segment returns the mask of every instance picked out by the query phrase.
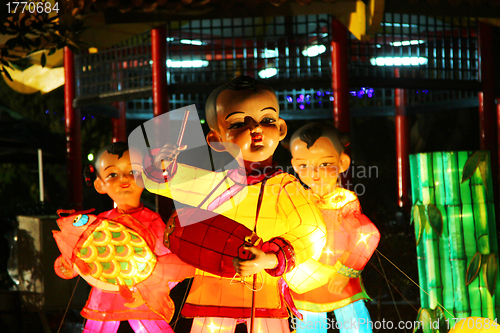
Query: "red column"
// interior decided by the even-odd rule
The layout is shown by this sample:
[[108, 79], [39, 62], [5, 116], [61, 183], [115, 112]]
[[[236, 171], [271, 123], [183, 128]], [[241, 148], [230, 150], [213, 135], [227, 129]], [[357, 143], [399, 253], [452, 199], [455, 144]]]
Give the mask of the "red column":
[[159, 27], [161, 28], [156, 28], [151, 31], [151, 40], [152, 44], [151, 48], [153, 65], [152, 69], [153, 81], [153, 89], [154, 115], [155, 117], [169, 111], [168, 101], [169, 103], [166, 79], [166, 27]]
[[[166, 51], [166, 27], [160, 27], [152, 30], [151, 33], [151, 49], [153, 65], [152, 69], [153, 83], [153, 100], [154, 106], [153, 111], [155, 117], [160, 115], [169, 111], [169, 102], [166, 78], [166, 62], [167, 58]], [[174, 202], [171, 199], [156, 195], [156, 211], [164, 218], [170, 216]], [[168, 127], [168, 124], [164, 125]]]
[[[332, 51], [331, 55], [332, 59], [332, 72], [333, 106], [333, 114], [334, 126], [342, 132], [346, 133], [350, 132], [349, 92], [348, 81], [348, 30], [338, 19], [332, 19]], [[340, 180], [342, 187], [350, 190], [354, 190], [352, 179], [352, 173], [351, 168], [342, 174]], [[350, 156], [350, 147], [346, 147], [346, 153]]]
[[65, 113], [65, 126], [66, 142], [67, 184], [69, 192], [69, 198], [75, 209], [81, 210], [83, 201], [82, 188], [83, 174], [82, 176], [81, 145], [81, 118], [79, 109], [73, 109], [73, 103], [75, 96], [74, 56], [73, 52], [65, 46], [64, 53], [65, 82], [64, 89]]
[[498, 121], [497, 112], [495, 104], [495, 91], [494, 87], [495, 83], [494, 72], [493, 31], [491, 25], [479, 22], [479, 74], [482, 87], [482, 91], [479, 94], [479, 110], [480, 132], [480, 146], [482, 150], [489, 150], [491, 155], [491, 163], [495, 198], [498, 198], [499, 188], [499, 166], [498, 139]]
[[332, 25], [332, 84], [334, 101], [333, 102], [333, 112], [334, 126], [338, 128], [341, 132], [349, 133], [350, 129], [349, 96], [348, 77], [348, 29], [338, 20], [333, 18]]
[[121, 101], [115, 104], [118, 109], [119, 113], [119, 117], [117, 118], [112, 118], [113, 136], [112, 142], [122, 141], [125, 142], [127, 141], [126, 128], [126, 103], [125, 101]]
[[[411, 203], [409, 199], [409, 186], [410, 182], [409, 169], [409, 146], [410, 142], [409, 137], [409, 133], [408, 120], [406, 115], [407, 97], [407, 91], [404, 89], [395, 89], [395, 105], [396, 113], [395, 118], [396, 140], [397, 169], [398, 189], [398, 202], [399, 206], [408, 209], [410, 208]], [[399, 77], [399, 68], [395, 68], [395, 77]]]

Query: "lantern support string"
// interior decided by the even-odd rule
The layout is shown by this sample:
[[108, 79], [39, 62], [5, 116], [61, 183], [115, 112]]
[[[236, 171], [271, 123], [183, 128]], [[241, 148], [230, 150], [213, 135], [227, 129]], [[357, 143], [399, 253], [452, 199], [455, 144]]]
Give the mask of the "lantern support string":
[[370, 261], [370, 263], [373, 267], [379, 274], [383, 276], [387, 283], [389, 283], [398, 293], [413, 309], [418, 313], [418, 310], [413, 306], [409, 300], [405, 298], [403, 294], [398, 290], [386, 276], [372, 263]]
[[[376, 250], [377, 254], [379, 254], [384, 258], [391, 264], [402, 274], [409, 280], [414, 284], [427, 295], [430, 296], [428, 292], [412, 279], [395, 264], [378, 250]], [[442, 307], [442, 309], [448, 313], [452, 318], [453, 314], [444, 307], [441, 303], [437, 302], [438, 305]], [[393, 286], [396, 291], [398, 291], [398, 293], [402, 295], [397, 289]], [[384, 274], [384, 278], [388, 281], [389, 281], [385, 275]]]
[[[402, 319], [399, 310], [395, 301], [394, 295], [391, 288], [390, 289], [389, 280], [386, 275], [385, 270], [380, 259], [379, 251], [377, 250], [376, 252], [377, 256], [382, 272], [380, 272], [383, 276], [384, 278], [390, 293], [394, 306], [400, 322], [402, 322]], [[405, 300], [413, 307], [403, 295], [395, 288], [394, 289], [400, 293]], [[406, 333], [406, 328], [403, 328], [405, 333]]]
[[178, 311], [177, 316], [174, 322], [173, 321], [172, 329], [175, 331], [176, 326], [180, 316], [180, 313], [185, 303], [187, 296], [188, 293], [190, 289], [191, 284], [194, 278], [190, 278], [192, 279], [189, 279], [188, 285], [184, 293], [184, 295], [180, 306]]
[[71, 296], [67, 305], [64, 313], [58, 328], [57, 333], [59, 333], [62, 327], [63, 323], [65, 319], [65, 317], [68, 311], [73, 298], [80, 279], [80, 276], [78, 276], [78, 278], [76, 281], [75, 286], [73, 289]]

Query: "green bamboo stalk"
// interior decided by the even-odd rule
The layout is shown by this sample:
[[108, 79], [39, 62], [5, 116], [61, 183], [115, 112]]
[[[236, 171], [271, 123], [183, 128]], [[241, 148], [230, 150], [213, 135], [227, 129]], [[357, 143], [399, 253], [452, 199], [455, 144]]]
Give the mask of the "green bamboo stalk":
[[[464, 239], [465, 250], [467, 261], [467, 267], [474, 256], [477, 252], [474, 221], [473, 208], [471, 204], [465, 204], [462, 209], [462, 216], [464, 235], [467, 235]], [[471, 306], [471, 316], [481, 316], [481, 300], [479, 292], [479, 282], [477, 278], [468, 285], [470, 308]], [[462, 274], [466, 275], [466, 270]]]
[[482, 308], [480, 291], [479, 278], [476, 278], [468, 285], [469, 297], [470, 306], [471, 310], [471, 316], [476, 317], [481, 317], [482, 315]]
[[[491, 253], [495, 253], [498, 259], [498, 243], [496, 235], [497, 235], [496, 224], [495, 210], [493, 202], [488, 202], [487, 205], [489, 230], [490, 248]], [[498, 275], [497, 273], [497, 278], [496, 287], [493, 300], [495, 307], [496, 318], [500, 317], [500, 271]]]
[[496, 217], [494, 203], [488, 201], [486, 205], [487, 209], [488, 223], [489, 230], [489, 234], [490, 252], [493, 253], [498, 254], [498, 245], [497, 236], [496, 221]]
[[452, 271], [452, 276], [454, 292], [454, 308], [455, 317], [460, 318], [465, 318], [470, 316], [470, 310], [468, 289], [466, 285], [466, 272], [468, 263], [465, 253], [463, 238], [463, 233], [461, 215], [461, 206], [447, 206], [447, 218], [449, 226], [450, 238], [450, 259]]
[[422, 204], [426, 205], [430, 204], [434, 204], [435, 200], [434, 199], [434, 184], [432, 170], [432, 155], [428, 153], [418, 154], [418, 171], [420, 178], [420, 188], [422, 199]]
[[424, 232], [423, 239], [427, 261], [428, 286], [429, 300], [429, 305], [430, 309], [433, 309], [440, 304], [442, 304], [442, 286], [440, 272], [439, 243], [438, 236], [434, 230], [430, 226], [426, 226]]
[[[428, 286], [426, 268], [426, 259], [425, 248], [423, 240], [420, 240], [416, 247], [418, 272], [420, 289], [420, 297], [421, 307], [425, 309], [429, 307]], [[410, 155], [410, 168], [412, 187], [412, 196], [414, 204], [413, 208], [414, 210], [417, 205], [422, 204], [423, 198], [421, 188], [422, 190], [421, 178], [419, 170], [420, 160], [420, 154], [416, 155]], [[414, 221], [414, 224], [416, 237], [418, 237], [420, 224]]]
[[[494, 195], [492, 177], [491, 169], [490, 165], [486, 168], [487, 184], [487, 188], [489, 189], [486, 193], [487, 209], [488, 219], [489, 233], [490, 253], [495, 253], [498, 257], [498, 242], [497, 238], [496, 217], [494, 205]], [[495, 293], [493, 297], [493, 301], [495, 306], [495, 318], [500, 317], [500, 271], [497, 275], [497, 279]], [[488, 151], [488, 161], [490, 161], [491, 154]], [[498, 258], [497, 261], [498, 264]]]
[[486, 203], [486, 199], [485, 190], [478, 170], [474, 175], [471, 179], [471, 191], [473, 203], [474, 222], [476, 233], [476, 241], [478, 250], [482, 254], [489, 254], [491, 250], [490, 247], [490, 243], [488, 219]]
[[[429, 299], [429, 308], [433, 309], [440, 304], [442, 304], [442, 287], [440, 271], [439, 238], [436, 232], [431, 227], [431, 225], [427, 219], [424, 230], [423, 235], [424, 248], [426, 257], [426, 265]], [[425, 154], [419, 154], [420, 159], [419, 168], [419, 173], [421, 177], [421, 190], [423, 199], [422, 202], [426, 206], [435, 204], [435, 195], [434, 191], [435, 187], [433, 168], [433, 157], [431, 153], [427, 153]]]
[[435, 204], [439, 210], [443, 219], [443, 230], [439, 242], [440, 272], [440, 276], [442, 287], [442, 305], [447, 309], [452, 310], [454, 307], [454, 290], [452, 272], [450, 257], [450, 247], [449, 228], [448, 224], [445, 204], [446, 202], [446, 198], [444, 174], [443, 153], [440, 152], [432, 154], [433, 176], [434, 182]]
[[420, 299], [422, 308], [429, 308], [429, 297], [427, 293], [429, 289], [427, 278], [426, 269], [426, 259], [425, 248], [423, 240], [417, 245], [417, 261], [418, 271], [420, 290]]
[[478, 277], [480, 288], [479, 292], [481, 297], [481, 316], [486, 318], [495, 319], [495, 311], [494, 300], [488, 289], [483, 275], [483, 271], [486, 267], [483, 265], [480, 272]]
[[[471, 189], [471, 178], [460, 185], [463, 206], [462, 207], [462, 217], [464, 237], [465, 252], [468, 266], [474, 256], [477, 252], [476, 234], [474, 214], [473, 203]], [[481, 317], [481, 299], [479, 291], [479, 279], [476, 278], [467, 286], [469, 294], [469, 300], [471, 311], [471, 316]], [[459, 157], [461, 169], [462, 169], [470, 154], [465, 155], [463, 152]], [[460, 180], [462, 176], [462, 170], [460, 170]], [[466, 275], [466, 270], [462, 274]]]
[[421, 204], [420, 184], [419, 180], [417, 155], [413, 154], [411, 154], [410, 156], [409, 154], [410, 170], [411, 187], [412, 199], [412, 204], [414, 205], [420, 202]]
[[432, 153], [432, 168], [434, 184], [434, 204], [437, 206], [442, 206], [446, 205], [446, 193], [445, 188], [443, 157], [443, 153], [439, 152], [435, 152], [437, 153]]
[[499, 318], [500, 316], [500, 271], [497, 275], [497, 280], [496, 284], [494, 300], [495, 310], [495, 314], [496, 314], [495, 318]]
[[443, 162], [445, 185], [447, 208], [447, 218], [449, 231], [450, 259], [452, 271], [454, 294], [454, 311], [456, 317], [464, 318], [470, 316], [471, 311], [470, 308], [468, 289], [466, 285], [466, 272], [468, 263], [465, 250], [463, 225], [462, 216], [462, 202], [460, 180], [461, 170], [469, 155], [461, 152], [455, 153], [450, 153], [443, 154]]
[[462, 201], [460, 195], [460, 183], [459, 174], [461, 174], [461, 171], [458, 165], [458, 161], [459, 153], [455, 152], [443, 153], [443, 164], [445, 179], [446, 205], [452, 206], [456, 206], [461, 205]]
[[[465, 255], [466, 253], [468, 264], [477, 252], [476, 239], [475, 235], [476, 235], [475, 229], [473, 205], [471, 189], [471, 178], [460, 185], [460, 194], [462, 205], [462, 218], [464, 235]], [[462, 176], [462, 171], [463, 167], [469, 156], [469, 154], [465, 152], [459, 152], [460, 180]]]
[[443, 218], [443, 229], [442, 234], [439, 240], [440, 270], [442, 289], [442, 296], [443, 300], [442, 305], [447, 309], [453, 309], [454, 305], [455, 291], [453, 282], [451, 262], [450, 259], [450, 240], [449, 229], [445, 207], [441, 206], [436, 206], [440, 211]]

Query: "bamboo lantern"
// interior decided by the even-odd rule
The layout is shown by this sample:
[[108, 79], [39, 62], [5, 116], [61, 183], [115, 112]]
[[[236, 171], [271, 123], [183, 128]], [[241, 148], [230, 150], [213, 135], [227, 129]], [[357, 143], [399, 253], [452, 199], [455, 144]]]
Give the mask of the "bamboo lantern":
[[410, 155], [410, 165], [413, 203], [412, 212], [412, 220], [415, 226], [417, 255], [422, 310], [418, 317], [423, 317], [422, 313], [426, 313], [433, 318], [456, 318], [479, 317], [495, 319], [500, 313], [495, 313], [495, 306], [500, 303], [500, 295], [496, 283], [500, 278], [497, 273], [498, 265], [498, 250], [493, 199], [493, 188], [489, 163], [489, 151], [475, 152], [439, 152]]

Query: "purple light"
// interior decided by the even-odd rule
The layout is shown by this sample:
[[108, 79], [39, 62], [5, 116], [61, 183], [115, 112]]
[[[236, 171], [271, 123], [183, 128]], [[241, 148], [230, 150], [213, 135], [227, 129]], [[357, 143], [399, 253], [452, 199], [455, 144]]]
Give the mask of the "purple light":
[[319, 101], [318, 100], [318, 104], [321, 104], [323, 102]]
[[293, 101], [293, 98], [292, 97], [288, 95], [287, 97], [287, 101], [290, 103], [294, 102]]
[[365, 93], [363, 90], [359, 90], [361, 91], [358, 91], [357, 96], [358, 98], [362, 98]]
[[356, 91], [350, 91], [350, 94], [354, 97], [356, 97], [357, 93]]
[[374, 94], [374, 90], [373, 88], [369, 88], [367, 91], [367, 96], [370, 98], [372, 98]]
[[306, 101], [306, 104], [310, 105], [308, 104], [312, 103], [310, 101]]
[[49, 112], [49, 110], [47, 110], [46, 113], [47, 115]]
[[84, 117], [83, 116], [82, 121], [85, 120], [86, 117]]
[[331, 93], [328, 91], [326, 91], [326, 94], [329, 95]]
[[298, 107], [302, 110], [306, 109], [304, 108], [306, 107], [302, 104]]
[[332, 96], [328, 99], [330, 99], [330, 101], [334, 101], [334, 97]]
[[316, 94], [318, 95], [316, 96], [321, 96], [322, 93], [319, 91], [318, 90]]
[[428, 90], [423, 90], [423, 91], [426, 95], [428, 92]]

